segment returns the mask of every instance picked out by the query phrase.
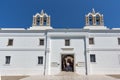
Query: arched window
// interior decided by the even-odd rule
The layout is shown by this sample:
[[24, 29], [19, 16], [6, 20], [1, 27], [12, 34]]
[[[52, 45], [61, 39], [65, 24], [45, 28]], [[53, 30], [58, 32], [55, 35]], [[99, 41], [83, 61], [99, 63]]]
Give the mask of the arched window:
[[48, 17], [44, 16], [43, 21], [43, 25], [46, 26], [47, 24], [47, 18]]
[[91, 14], [89, 17], [89, 25], [93, 25], [93, 18]]
[[39, 26], [40, 24], [40, 17], [38, 15], [36, 19], [38, 19], [36, 21], [36, 25]]
[[96, 15], [96, 25], [100, 25], [100, 16], [98, 15]]

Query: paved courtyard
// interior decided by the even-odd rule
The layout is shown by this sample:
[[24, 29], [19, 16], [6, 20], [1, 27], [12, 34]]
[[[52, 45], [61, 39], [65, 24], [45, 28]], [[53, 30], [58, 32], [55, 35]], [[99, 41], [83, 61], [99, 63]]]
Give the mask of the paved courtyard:
[[3, 80], [120, 80], [120, 75], [106, 75], [108, 76], [102, 75], [91, 75], [87, 76], [75, 74], [76, 73], [67, 72], [67, 74], [65, 73], [61, 73], [57, 75], [53, 76], [13, 76], [9, 77], [11, 76], [6, 76], [5, 78], [5, 76], [0, 79]]

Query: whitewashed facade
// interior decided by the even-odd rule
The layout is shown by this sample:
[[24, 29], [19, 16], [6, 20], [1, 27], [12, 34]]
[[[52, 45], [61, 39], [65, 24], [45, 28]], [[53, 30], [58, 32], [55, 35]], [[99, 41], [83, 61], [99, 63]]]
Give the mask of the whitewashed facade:
[[[103, 15], [99, 13], [95, 13], [94, 8], [92, 12], [87, 14], [86, 17], [86, 26], [83, 27], [83, 29], [55, 29], [50, 26], [50, 16], [48, 15], [42, 10], [41, 13], [37, 13], [33, 18], [33, 22], [32, 26], [28, 29], [8, 28], [1, 28], [0, 33], [0, 74], [3, 75], [56, 75], [63, 71], [71, 71], [77, 73], [81, 75], [85, 75], [102, 74], [102, 75], [109, 74], [120, 74], [120, 29], [116, 28], [110, 29], [105, 26], [104, 27]], [[68, 70], [67, 66], [67, 62], [70, 62], [70, 67], [72, 67]]]

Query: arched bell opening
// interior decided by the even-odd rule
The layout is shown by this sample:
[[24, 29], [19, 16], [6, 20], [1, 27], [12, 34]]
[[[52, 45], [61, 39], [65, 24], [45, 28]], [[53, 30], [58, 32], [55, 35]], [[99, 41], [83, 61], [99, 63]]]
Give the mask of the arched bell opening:
[[36, 25], [39, 26], [40, 24], [40, 16], [37, 16], [36, 19]]
[[100, 16], [98, 15], [96, 15], [96, 25], [100, 25]]
[[46, 26], [47, 26], [47, 18], [48, 17], [44, 16], [43, 21], [43, 25]]
[[93, 25], [93, 16], [91, 14], [89, 17], [89, 25]]

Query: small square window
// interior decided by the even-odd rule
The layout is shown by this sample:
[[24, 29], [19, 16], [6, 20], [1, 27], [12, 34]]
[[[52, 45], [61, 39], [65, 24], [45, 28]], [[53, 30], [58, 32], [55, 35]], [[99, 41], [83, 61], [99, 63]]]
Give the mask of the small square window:
[[71, 40], [67, 39], [65, 41], [65, 46], [70, 46], [70, 41]]
[[40, 39], [39, 45], [44, 45], [44, 39]]
[[13, 39], [8, 39], [8, 46], [12, 46], [13, 44]]
[[10, 62], [11, 56], [6, 56], [5, 59], [6, 57], [5, 64], [10, 64]]
[[38, 56], [38, 64], [43, 64], [43, 56]]
[[89, 44], [94, 44], [94, 38], [89, 38]]
[[96, 58], [95, 54], [90, 54], [90, 62], [96, 62]]
[[120, 38], [118, 38], [118, 45], [120, 45]]

